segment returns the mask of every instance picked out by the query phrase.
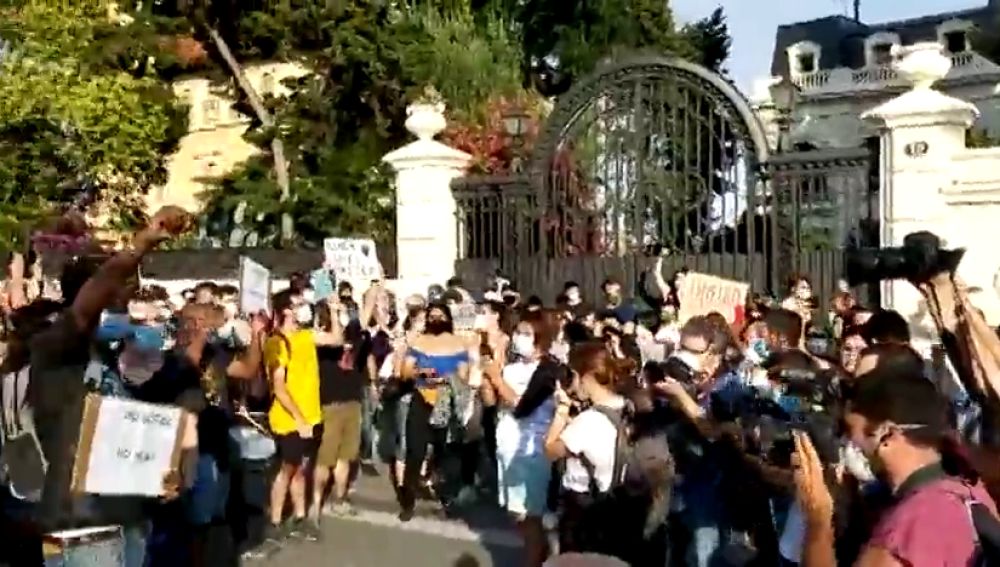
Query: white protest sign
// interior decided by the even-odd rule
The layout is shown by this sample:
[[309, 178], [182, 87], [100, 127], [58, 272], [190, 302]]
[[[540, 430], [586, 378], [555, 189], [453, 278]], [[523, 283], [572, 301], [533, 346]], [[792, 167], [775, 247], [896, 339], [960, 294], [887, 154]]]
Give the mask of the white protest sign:
[[455, 330], [474, 330], [475, 321], [479, 311], [477, 305], [473, 303], [454, 304], [451, 308]]
[[325, 267], [334, 273], [338, 284], [342, 281], [350, 282], [357, 289], [366, 289], [371, 281], [382, 278], [382, 271], [377, 257], [375, 243], [370, 239], [342, 238], [326, 238], [324, 242], [324, 249]]
[[239, 304], [241, 313], [248, 315], [256, 314], [261, 312], [270, 313], [270, 303], [271, 275], [269, 270], [260, 264], [247, 257], [240, 257], [240, 295]]
[[678, 316], [679, 322], [683, 325], [690, 317], [706, 315], [715, 312], [722, 314], [730, 324], [734, 323], [743, 318], [743, 311], [749, 290], [749, 284], [742, 282], [724, 279], [714, 276], [692, 272], [685, 276], [680, 292], [680, 307]]
[[164, 476], [179, 467], [181, 431], [185, 422], [181, 407], [151, 404], [120, 398], [91, 395], [87, 398], [73, 473], [73, 491], [95, 494], [157, 497], [163, 493]]

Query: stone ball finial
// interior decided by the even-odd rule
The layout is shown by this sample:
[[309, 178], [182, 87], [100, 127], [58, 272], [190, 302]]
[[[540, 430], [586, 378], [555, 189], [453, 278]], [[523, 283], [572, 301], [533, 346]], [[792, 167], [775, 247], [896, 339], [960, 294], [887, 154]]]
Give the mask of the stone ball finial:
[[938, 81], [944, 78], [948, 73], [951, 67], [951, 59], [944, 55], [942, 45], [937, 42], [922, 42], [908, 46], [894, 48], [894, 54], [897, 58], [895, 68], [912, 83], [914, 89], [929, 89]]

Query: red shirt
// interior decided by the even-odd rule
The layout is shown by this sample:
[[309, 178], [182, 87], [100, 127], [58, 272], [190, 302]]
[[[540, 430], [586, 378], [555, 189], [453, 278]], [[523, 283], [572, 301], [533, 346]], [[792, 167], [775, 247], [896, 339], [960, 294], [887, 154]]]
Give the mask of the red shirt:
[[905, 497], [884, 515], [876, 527], [868, 545], [883, 548], [893, 555], [902, 565], [909, 567], [968, 567], [976, 556], [976, 536], [965, 500], [974, 500], [982, 503], [996, 515], [996, 506], [981, 484], [970, 486], [950, 477], [933, 481]]

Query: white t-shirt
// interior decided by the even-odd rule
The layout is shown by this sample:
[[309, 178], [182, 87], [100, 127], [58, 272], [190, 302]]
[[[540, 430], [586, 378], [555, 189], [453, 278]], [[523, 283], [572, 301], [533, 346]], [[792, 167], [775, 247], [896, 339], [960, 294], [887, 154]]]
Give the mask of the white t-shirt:
[[[544, 448], [544, 440], [555, 411], [555, 401], [550, 397], [525, 418], [517, 419], [513, 416], [512, 408], [504, 408], [501, 412], [496, 431], [498, 453], [511, 456], [516, 454], [525, 456], [540, 454]], [[518, 396], [522, 396], [538, 366], [538, 362], [515, 362], [505, 366], [502, 371], [502, 380]]]
[[[562, 481], [562, 486], [568, 490], [580, 493], [587, 493], [590, 489], [590, 477], [580, 459], [574, 455], [584, 454], [593, 465], [595, 478], [599, 490], [605, 491], [610, 488], [615, 465], [617, 431], [615, 425], [603, 414], [593, 409], [589, 409], [576, 416], [563, 431], [560, 437], [570, 455], [567, 459]], [[626, 401], [621, 397], [616, 397], [607, 401], [604, 406], [618, 410], [624, 407]]]

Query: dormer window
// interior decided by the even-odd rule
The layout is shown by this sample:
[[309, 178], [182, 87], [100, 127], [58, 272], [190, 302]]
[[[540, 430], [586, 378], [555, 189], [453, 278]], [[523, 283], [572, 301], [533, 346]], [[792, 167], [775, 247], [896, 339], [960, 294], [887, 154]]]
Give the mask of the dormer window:
[[893, 57], [892, 52], [893, 44], [887, 43], [879, 43], [881, 44], [874, 45], [872, 49], [874, 63], [878, 66], [887, 66], [891, 65]]
[[789, 64], [789, 69], [792, 75], [805, 75], [814, 73], [820, 71], [820, 57], [821, 49], [819, 45], [813, 42], [807, 41], [802, 41], [787, 48], [786, 52]]
[[965, 52], [970, 49], [969, 40], [973, 25], [970, 21], [958, 19], [954, 19], [943, 22], [939, 25], [937, 29], [939, 43], [944, 47], [946, 52], [950, 54], [957, 54]]
[[965, 52], [968, 48], [967, 33], [964, 31], [954, 31], [943, 34], [945, 48], [948, 53], [955, 54]]
[[801, 74], [807, 74], [815, 72], [817, 69], [815, 53], [803, 53], [798, 55], [797, 60], [797, 71]]
[[893, 32], [887, 31], [880, 31], [866, 38], [865, 43], [867, 67], [887, 67], [891, 65], [893, 60], [893, 48], [901, 43], [899, 35]]

